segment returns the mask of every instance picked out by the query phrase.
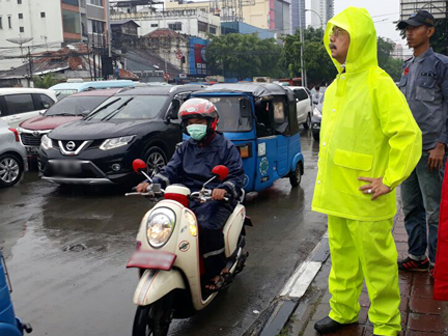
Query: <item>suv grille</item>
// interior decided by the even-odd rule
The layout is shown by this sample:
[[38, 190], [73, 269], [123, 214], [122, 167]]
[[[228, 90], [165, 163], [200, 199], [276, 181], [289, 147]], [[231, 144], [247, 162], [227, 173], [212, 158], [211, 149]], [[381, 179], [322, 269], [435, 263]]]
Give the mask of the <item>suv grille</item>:
[[40, 134], [36, 136], [32, 135], [34, 134], [26, 133], [22, 133], [20, 134], [22, 143], [27, 146], [32, 146], [39, 147], [41, 142], [41, 137], [42, 139], [43, 134]]

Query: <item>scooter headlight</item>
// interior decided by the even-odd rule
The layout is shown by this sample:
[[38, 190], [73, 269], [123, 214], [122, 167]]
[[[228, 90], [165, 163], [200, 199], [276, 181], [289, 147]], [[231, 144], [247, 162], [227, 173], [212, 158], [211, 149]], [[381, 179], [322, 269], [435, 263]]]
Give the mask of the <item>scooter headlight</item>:
[[175, 223], [176, 218], [175, 213], [171, 210], [167, 208], [159, 208], [154, 211], [150, 216], [147, 221], [147, 239], [150, 245], [155, 248], [159, 248], [166, 244], [170, 237], [172, 233]]

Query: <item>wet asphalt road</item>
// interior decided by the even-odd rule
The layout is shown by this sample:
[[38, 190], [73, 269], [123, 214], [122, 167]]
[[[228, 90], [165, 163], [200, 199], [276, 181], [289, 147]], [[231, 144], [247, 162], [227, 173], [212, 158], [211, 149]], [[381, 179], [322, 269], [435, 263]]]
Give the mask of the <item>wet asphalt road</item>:
[[[131, 335], [135, 307], [132, 302], [133, 293], [137, 283], [136, 270], [126, 270], [125, 265], [135, 246], [135, 238], [141, 219], [150, 206], [144, 198], [125, 198], [122, 190], [108, 188], [99, 190], [80, 188], [61, 188], [40, 180], [35, 173], [28, 173], [17, 187], [0, 190], [0, 244], [6, 257], [14, 291], [12, 295], [16, 313], [33, 326], [35, 336], [68, 336], [91, 335], [126, 336]], [[318, 144], [313, 141], [309, 132], [302, 130], [302, 151], [305, 157], [305, 174], [300, 187], [291, 189], [288, 179], [280, 180], [270, 189], [251, 198], [247, 203], [247, 211], [256, 226], [248, 229], [247, 249], [250, 253], [246, 268], [235, 280], [231, 287], [220, 295], [209, 307], [193, 318], [173, 321], [170, 331], [170, 335], [241, 335], [249, 328], [258, 316], [254, 311], [261, 312], [268, 307], [294, 270], [308, 255], [320, 239], [326, 228], [324, 216], [310, 211], [317, 165]]]

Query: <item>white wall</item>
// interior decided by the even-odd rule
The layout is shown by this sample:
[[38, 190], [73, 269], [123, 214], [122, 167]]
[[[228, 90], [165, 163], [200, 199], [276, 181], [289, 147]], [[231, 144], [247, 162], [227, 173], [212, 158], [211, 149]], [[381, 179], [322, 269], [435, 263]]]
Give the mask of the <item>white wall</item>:
[[[139, 35], [145, 35], [159, 28], [169, 28], [169, 24], [173, 24], [179, 21], [182, 25], [182, 30], [178, 32], [185, 34], [205, 38], [207, 37], [206, 32], [199, 32], [198, 25], [199, 21], [206, 23], [216, 28], [216, 35], [221, 35], [220, 18], [204, 11], [198, 10], [193, 10], [179, 11], [167, 11], [164, 16], [161, 12], [155, 13], [147, 13], [143, 12], [126, 14], [127, 13], [116, 13], [111, 16], [111, 21], [115, 20], [132, 19], [140, 26], [139, 31]], [[152, 27], [152, 25], [157, 25], [157, 27]]]
[[[8, 42], [7, 39], [20, 37], [25, 38], [31, 37], [34, 39], [23, 46], [42, 46], [37, 48], [33, 48], [33, 52], [43, 51], [48, 49], [60, 48], [63, 38], [63, 32], [61, 8], [60, 0], [25, 0], [19, 5], [16, 0], [0, 0], [0, 16], [2, 19], [2, 29], [0, 29], [0, 66], [0, 70], [8, 69], [13, 66], [23, 65], [22, 60], [9, 60], [1, 59], [1, 56], [7, 55], [9, 56], [20, 55], [19, 45]], [[11, 16], [11, 28], [9, 28], [8, 21], [8, 16]], [[45, 18], [41, 18], [41, 12], [45, 12]], [[20, 27], [24, 27], [24, 32], [20, 33]], [[19, 19], [19, 13], [23, 15], [23, 19]], [[3, 49], [3, 48], [11, 47], [11, 49]]]

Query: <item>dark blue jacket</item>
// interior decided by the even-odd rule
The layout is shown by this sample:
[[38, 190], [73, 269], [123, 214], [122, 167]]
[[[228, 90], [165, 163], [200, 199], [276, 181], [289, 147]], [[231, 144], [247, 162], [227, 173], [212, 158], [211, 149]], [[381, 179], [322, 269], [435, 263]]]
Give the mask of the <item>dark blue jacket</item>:
[[160, 183], [164, 187], [170, 184], [180, 183], [189, 188], [192, 192], [199, 191], [202, 187], [204, 183], [212, 177], [212, 169], [218, 165], [225, 165], [229, 170], [229, 174], [226, 180], [223, 181], [215, 180], [206, 186], [207, 189], [225, 189], [236, 198], [239, 194], [244, 185], [244, 172], [242, 160], [238, 150], [233, 143], [217, 132], [214, 137], [207, 145], [192, 139], [183, 142], [175, 152], [168, 164], [153, 178], [154, 183]]

